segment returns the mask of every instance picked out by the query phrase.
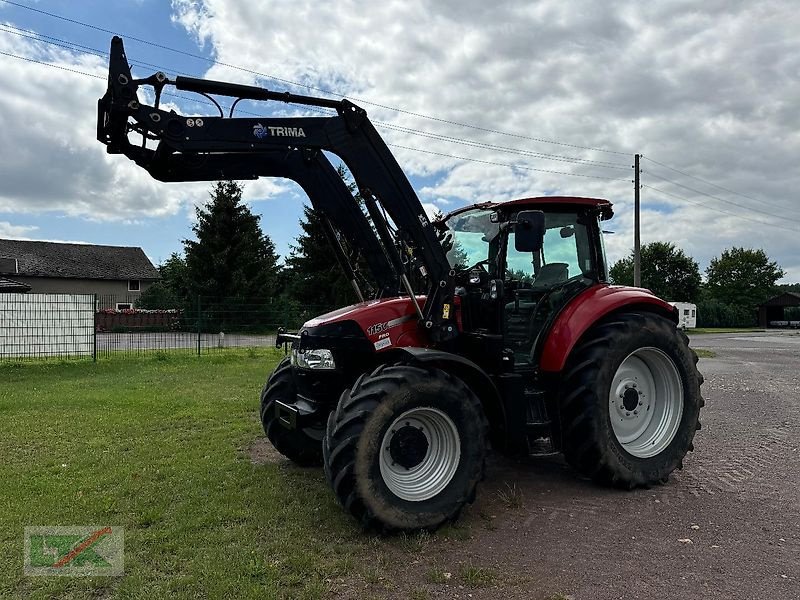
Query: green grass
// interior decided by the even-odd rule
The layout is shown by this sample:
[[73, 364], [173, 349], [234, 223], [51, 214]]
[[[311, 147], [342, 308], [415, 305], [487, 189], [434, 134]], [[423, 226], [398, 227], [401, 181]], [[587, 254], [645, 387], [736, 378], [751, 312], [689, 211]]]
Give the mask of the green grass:
[[[108, 359], [97, 362], [3, 363], [0, 371], [0, 597], [17, 598], [162, 597], [317, 598], [329, 595], [331, 579], [367, 573], [375, 567], [376, 548], [334, 502], [320, 469], [299, 469], [286, 462], [252, 465], [246, 448], [262, 435], [257, 417], [258, 392], [280, 355], [277, 351], [231, 351], [200, 357], [163, 354], [135, 359]], [[23, 573], [23, 527], [27, 525], [116, 525], [125, 527], [125, 576], [101, 578], [25, 577]]]
[[765, 329], [755, 328], [696, 328], [685, 331], [689, 336], [694, 335], [712, 334], [729, 333], [763, 332]]
[[712, 358], [716, 357], [716, 353], [711, 350], [699, 348], [693, 348], [697, 355], [701, 358]]
[[467, 587], [474, 588], [489, 586], [497, 582], [497, 576], [494, 571], [490, 569], [470, 564], [462, 568], [460, 574], [461, 580]]

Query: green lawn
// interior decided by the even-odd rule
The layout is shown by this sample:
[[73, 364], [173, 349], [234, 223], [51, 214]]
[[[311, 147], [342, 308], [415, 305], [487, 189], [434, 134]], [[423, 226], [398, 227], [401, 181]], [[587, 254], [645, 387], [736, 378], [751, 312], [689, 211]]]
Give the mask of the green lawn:
[[[5, 363], [0, 366], [0, 597], [71, 598], [129, 597], [134, 598], [259, 597], [323, 597], [331, 592], [331, 581], [347, 576], [364, 577], [375, 570], [376, 546], [388, 543], [363, 535], [335, 503], [319, 469], [298, 469], [283, 461], [252, 465], [247, 448], [262, 435], [257, 416], [258, 394], [263, 381], [281, 355], [275, 350], [251, 350], [196, 357], [162, 354], [138, 359], [110, 359], [97, 362]], [[32, 577], [23, 576], [23, 527], [27, 525], [116, 525], [125, 527], [125, 576], [100, 578]]]

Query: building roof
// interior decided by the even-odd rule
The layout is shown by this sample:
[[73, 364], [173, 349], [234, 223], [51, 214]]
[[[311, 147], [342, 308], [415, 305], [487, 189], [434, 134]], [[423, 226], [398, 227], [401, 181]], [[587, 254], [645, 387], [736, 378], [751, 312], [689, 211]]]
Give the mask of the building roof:
[[787, 291], [765, 301], [759, 306], [800, 306], [800, 293]]
[[19, 240], [0, 239], [0, 275], [11, 275], [65, 278], [126, 280], [134, 279], [147, 280], [159, 279], [159, 274], [141, 248]]
[[0, 293], [22, 293], [30, 291], [31, 287], [32, 286], [19, 282], [0, 276]]

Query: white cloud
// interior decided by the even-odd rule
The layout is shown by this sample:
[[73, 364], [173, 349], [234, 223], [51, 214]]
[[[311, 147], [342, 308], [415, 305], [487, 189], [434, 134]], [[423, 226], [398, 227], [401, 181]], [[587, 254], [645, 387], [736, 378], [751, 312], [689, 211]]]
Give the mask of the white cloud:
[[36, 226], [14, 225], [6, 221], [0, 221], [0, 238], [11, 239], [18, 239], [23, 238], [28, 234], [38, 229], [38, 227]]
[[[631, 247], [631, 160], [636, 151], [764, 202], [733, 195], [646, 162], [642, 181], [706, 206], [697, 206], [645, 189], [645, 203], [656, 196], [666, 212], [644, 213], [643, 242], [670, 238], [705, 265], [710, 257], [733, 245], [762, 247], [790, 271], [789, 277], [800, 281], [800, 259], [792, 232], [730, 217], [710, 209], [719, 208], [799, 231], [800, 148], [800, 37], [800, 19], [793, 2], [662, 2], [658, 3], [525, 1], [488, 4], [476, 1], [409, 0], [379, 3], [354, 0], [339, 3], [295, 2], [232, 3], [221, 0], [172, 0], [176, 21], [214, 51], [219, 61], [294, 81], [453, 121], [581, 146], [622, 150], [623, 156], [537, 142], [458, 126], [364, 104], [373, 120], [498, 146], [618, 163], [622, 170], [535, 158], [381, 129], [388, 142], [441, 154], [451, 154], [487, 162], [467, 163], [443, 156], [395, 148], [397, 159], [410, 175], [438, 177], [419, 192], [424, 203], [507, 199], [552, 193], [607, 197], [617, 204], [616, 235], [609, 238], [611, 258], [619, 258]], [[285, 84], [217, 64], [207, 76], [283, 88]], [[658, 180], [656, 174], [717, 196], [779, 216], [760, 215]], [[503, 167], [485, 163], [517, 164], [540, 169], [621, 178], [615, 182]]]
[[[0, 39], [0, 51], [48, 63], [38, 64], [0, 55], [0, 145], [5, 150], [0, 165], [0, 212], [21, 214], [53, 211], [97, 221], [114, 221], [130, 223], [144, 217], [162, 217], [177, 214], [182, 207], [207, 200], [208, 183], [160, 183], [123, 156], [110, 156], [96, 139], [96, 104], [106, 87], [107, 65], [104, 59], [90, 55], [77, 55], [46, 45], [4, 34]], [[248, 191], [248, 199], [273, 196], [284, 188], [273, 181], [265, 180], [252, 184]], [[98, 79], [58, 69], [53, 66], [76, 70], [95, 75]]]
[[0, 238], [4, 239], [25, 240], [41, 241], [62, 243], [83, 244], [88, 244], [89, 242], [73, 240], [53, 239], [44, 239], [40, 236], [31, 237], [30, 235], [39, 230], [39, 226], [21, 225], [15, 225], [5, 221], [0, 221]]
[[[222, 62], [346, 95], [363, 104], [389, 144], [406, 173], [426, 179], [418, 194], [425, 205], [451, 208], [469, 202], [551, 194], [607, 197], [616, 204], [607, 248], [612, 259], [623, 257], [632, 245], [632, 154], [636, 152], [745, 195], [739, 196], [644, 161], [643, 183], [690, 200], [690, 203], [644, 188], [642, 241], [672, 240], [705, 266], [710, 258], [731, 245], [763, 248], [789, 272], [787, 280], [800, 280], [800, 255], [795, 237], [800, 228], [800, 110], [800, 14], [790, 0], [633, 3], [629, 2], [512, 1], [489, 4], [472, 0], [346, 1], [328, 4], [301, 0], [290, 2], [233, 3], [222, 0], [173, 0], [174, 19]], [[100, 57], [75, 54], [10, 35], [0, 36], [0, 50], [99, 76], [95, 79], [0, 55], [0, 146], [5, 150], [0, 167], [0, 211], [19, 214], [51, 211], [98, 220], [130, 221], [179, 213], [207, 200], [208, 184], [162, 184], [121, 156], [109, 156], [95, 139], [95, 101], [105, 90], [106, 64]], [[247, 202], [301, 193], [293, 185], [273, 180], [247, 183]], [[285, 83], [217, 64], [208, 70], [207, 77], [284, 88]], [[530, 151], [616, 163], [620, 168], [532, 156]], [[543, 143], [529, 138], [551, 139], [575, 146], [620, 150], [622, 155]], [[439, 137], [424, 137], [381, 127], [380, 123], [424, 131]], [[660, 180], [659, 175], [728, 201], [724, 202]], [[558, 172], [611, 177], [621, 181], [576, 177]], [[367, 103], [365, 99], [404, 109], [402, 113]], [[469, 139], [470, 145], [453, 143], [443, 137]], [[468, 129], [446, 121], [473, 124], [481, 129]], [[444, 121], [428, 120], [412, 113], [434, 115]], [[523, 150], [519, 155], [486, 145]], [[748, 216], [750, 222], [714, 209]], [[455, 155], [482, 162], [464, 162], [447, 155]], [[190, 105], [187, 114], [206, 108]], [[301, 86], [293, 91], [319, 93]]]

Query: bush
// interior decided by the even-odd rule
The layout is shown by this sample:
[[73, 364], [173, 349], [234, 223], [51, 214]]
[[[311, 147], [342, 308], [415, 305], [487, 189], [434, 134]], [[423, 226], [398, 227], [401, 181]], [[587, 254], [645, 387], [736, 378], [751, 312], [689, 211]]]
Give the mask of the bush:
[[730, 305], [711, 298], [706, 298], [697, 303], [697, 327], [753, 327], [757, 326], [757, 314], [741, 306], [735, 305]]

